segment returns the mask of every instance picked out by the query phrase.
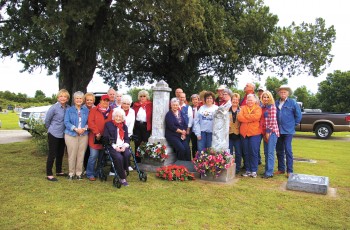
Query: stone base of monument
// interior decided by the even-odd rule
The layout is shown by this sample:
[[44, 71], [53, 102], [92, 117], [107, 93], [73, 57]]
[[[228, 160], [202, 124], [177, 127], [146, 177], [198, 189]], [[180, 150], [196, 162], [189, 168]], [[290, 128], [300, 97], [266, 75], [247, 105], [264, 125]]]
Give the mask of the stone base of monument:
[[206, 176], [202, 175], [200, 177], [201, 180], [216, 182], [222, 182], [227, 183], [233, 181], [235, 177], [235, 173], [236, 165], [235, 163], [227, 169], [224, 169], [220, 174], [218, 177], [211, 175], [211, 174]]
[[163, 161], [163, 162], [158, 159], [148, 158], [141, 158], [141, 163], [138, 164], [139, 169], [143, 171], [150, 172], [156, 172], [156, 169], [160, 167], [173, 164], [176, 160], [176, 158], [175, 154], [171, 153], [168, 152], [168, 158]]
[[326, 195], [329, 187], [329, 178], [327, 177], [322, 176], [318, 176], [302, 174], [295, 174], [293, 173], [289, 176], [286, 187], [289, 190], [301, 191], [306, 192], [313, 193], [322, 194]]

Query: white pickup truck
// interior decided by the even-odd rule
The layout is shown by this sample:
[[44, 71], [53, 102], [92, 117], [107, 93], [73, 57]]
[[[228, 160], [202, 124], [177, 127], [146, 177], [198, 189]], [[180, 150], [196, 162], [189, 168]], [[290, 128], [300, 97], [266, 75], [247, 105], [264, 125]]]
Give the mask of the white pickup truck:
[[25, 109], [22, 110], [19, 117], [19, 125], [22, 129], [27, 130], [29, 130], [30, 129], [29, 124], [29, 120], [31, 119], [35, 119], [35, 120], [44, 122], [46, 114], [49, 109], [52, 105], [46, 105], [48, 106], [33, 107]]

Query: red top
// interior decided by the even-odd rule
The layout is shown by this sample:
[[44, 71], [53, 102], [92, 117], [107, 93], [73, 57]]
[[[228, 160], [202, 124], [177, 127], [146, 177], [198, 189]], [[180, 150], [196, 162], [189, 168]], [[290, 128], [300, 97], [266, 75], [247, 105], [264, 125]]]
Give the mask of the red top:
[[145, 109], [146, 113], [146, 119], [147, 127], [147, 131], [151, 131], [152, 127], [152, 118], [153, 106], [152, 102], [148, 100], [143, 104], [142, 105], [139, 101], [134, 103], [133, 106], [133, 108], [135, 112], [135, 117], [137, 117], [137, 114], [141, 106], [142, 107]]
[[277, 138], [278, 137], [280, 136], [278, 127], [276, 114], [277, 112], [276, 108], [274, 104], [270, 105], [266, 105], [268, 106], [263, 105], [262, 108], [262, 116], [260, 121], [260, 125], [262, 129], [262, 134], [264, 135], [267, 133], [271, 134], [272, 133], [276, 133]]
[[88, 126], [90, 130], [89, 133], [89, 146], [95, 149], [103, 149], [103, 146], [100, 144], [94, 144], [94, 140], [95, 136], [99, 133], [100, 133], [102, 137], [104, 132], [105, 123], [112, 120], [112, 109], [109, 113], [107, 118], [105, 120], [103, 115], [98, 109], [98, 107], [94, 107], [90, 109], [88, 120]]

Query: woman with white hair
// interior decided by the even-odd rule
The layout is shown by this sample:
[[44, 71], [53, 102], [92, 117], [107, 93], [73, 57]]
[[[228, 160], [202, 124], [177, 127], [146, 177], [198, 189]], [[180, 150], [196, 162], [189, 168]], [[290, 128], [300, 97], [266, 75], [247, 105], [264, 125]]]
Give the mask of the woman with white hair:
[[[130, 107], [132, 103], [132, 97], [129, 95], [123, 95], [121, 99], [121, 108], [124, 110], [125, 114], [125, 124], [127, 125], [128, 129], [128, 134], [129, 138], [133, 135], [133, 131], [135, 122], [135, 111]], [[130, 166], [128, 167], [129, 171], [131, 171], [134, 169]]]
[[128, 129], [128, 134], [129, 138], [132, 134], [133, 136], [133, 131], [135, 120], [135, 111], [130, 107], [132, 103], [132, 97], [129, 95], [123, 95], [121, 99], [121, 108], [124, 110], [125, 114], [125, 124], [127, 125]]
[[126, 124], [124, 124], [125, 114], [124, 110], [120, 108], [116, 108], [113, 112], [112, 117], [112, 121], [106, 122], [103, 137], [107, 140], [109, 140], [112, 144], [108, 147], [116, 170], [120, 178], [121, 185], [128, 186], [126, 179], [126, 175], [125, 171], [129, 166], [130, 152], [129, 148], [130, 144], [130, 140], [128, 134], [128, 128]]
[[74, 106], [72, 106], [66, 110], [64, 121], [65, 127], [65, 142], [67, 146], [69, 168], [69, 172], [68, 179], [71, 180], [76, 176], [76, 179], [82, 180], [83, 164], [85, 152], [87, 148], [88, 142], [88, 119], [89, 111], [86, 106], [82, 106], [84, 101], [84, 93], [80, 91], [76, 91], [73, 96]]
[[222, 95], [222, 101], [220, 106], [218, 107], [221, 107], [225, 109], [227, 111], [231, 108], [232, 104], [231, 101], [231, 97], [232, 99], [233, 94], [231, 90], [227, 88], [225, 88], [224, 90], [223, 88]]
[[242, 137], [242, 141], [244, 153], [246, 154], [245, 163], [246, 168], [246, 172], [241, 176], [247, 177], [251, 177], [256, 178], [258, 169], [258, 156], [260, 147], [261, 133], [260, 121], [262, 113], [262, 109], [256, 102], [256, 98], [254, 94], [248, 94], [247, 97], [246, 105], [241, 107], [241, 109], [238, 115], [238, 119], [240, 123], [240, 130], [239, 132]]
[[184, 115], [179, 109], [180, 105], [179, 104], [179, 99], [175, 97], [176, 98], [172, 98], [170, 102], [171, 108], [167, 113], [165, 117], [165, 122], [166, 126], [165, 133], [165, 137], [169, 144], [169, 145], [173, 147], [176, 154], [178, 160], [189, 161], [191, 160], [190, 149], [188, 141], [186, 140], [187, 130], [188, 125]]

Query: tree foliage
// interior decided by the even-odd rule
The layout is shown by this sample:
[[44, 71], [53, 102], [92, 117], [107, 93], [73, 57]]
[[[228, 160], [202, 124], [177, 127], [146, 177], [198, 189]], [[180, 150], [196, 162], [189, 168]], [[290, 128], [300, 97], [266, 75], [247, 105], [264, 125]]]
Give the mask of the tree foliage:
[[261, 74], [269, 68], [274, 68], [275, 73], [292, 75], [306, 72], [314, 76], [320, 75], [332, 60], [330, 50], [335, 38], [334, 26], [327, 28], [323, 19], [316, 19], [315, 24], [304, 23], [281, 28], [277, 26], [278, 17], [269, 12], [269, 8], [260, 0], [229, 0], [225, 1], [199, 0], [126, 0], [114, 1], [110, 0], [40, 1], [25, 0], [21, 1], [2, 0], [1, 4], [2, 20], [0, 34], [2, 56], [17, 56], [19, 61], [24, 63], [24, 70], [32, 71], [35, 67], [46, 67], [51, 74], [59, 69], [59, 88], [67, 88], [71, 93], [78, 90], [85, 91], [96, 69], [106, 82], [114, 87], [122, 81], [128, 84], [142, 85], [146, 82], [165, 80], [171, 88], [181, 87], [189, 94], [201, 90], [201, 83], [207, 79], [230, 86], [234, 85], [236, 75], [247, 69], [256, 74]]
[[40, 99], [45, 98], [46, 97], [45, 93], [41, 90], [36, 90], [35, 95], [34, 97]]
[[348, 97], [350, 90], [350, 71], [344, 72], [337, 70], [332, 73], [328, 74], [326, 80], [319, 83], [319, 87], [317, 97], [320, 103], [322, 111], [335, 112], [343, 112], [350, 113], [350, 102]]
[[300, 86], [302, 87], [298, 87], [294, 92], [293, 94], [296, 98], [298, 102], [299, 101], [303, 103], [303, 107], [305, 108], [314, 109], [318, 109], [320, 108], [316, 95], [314, 95], [311, 91], [306, 88], [306, 86]]

